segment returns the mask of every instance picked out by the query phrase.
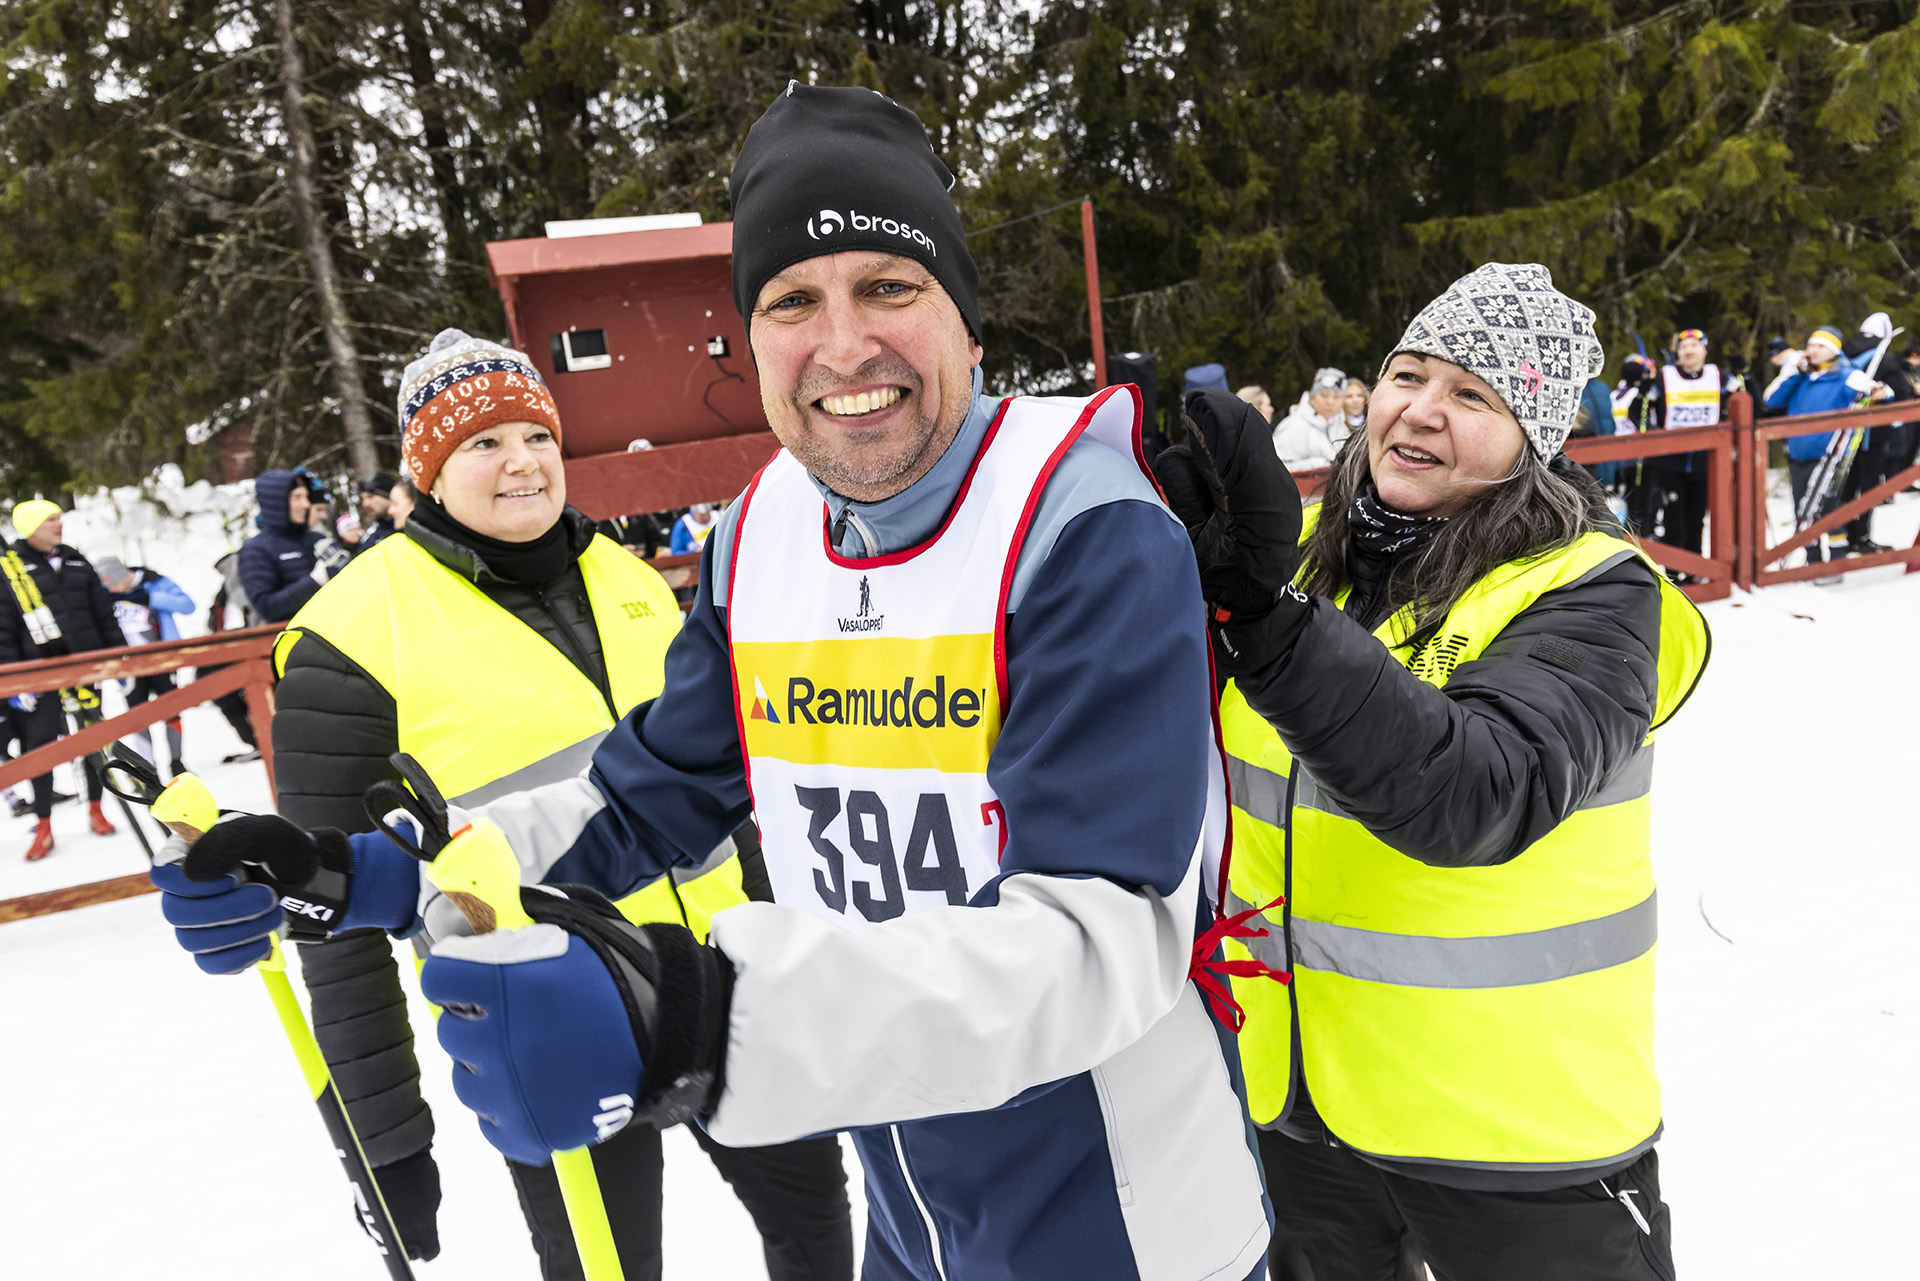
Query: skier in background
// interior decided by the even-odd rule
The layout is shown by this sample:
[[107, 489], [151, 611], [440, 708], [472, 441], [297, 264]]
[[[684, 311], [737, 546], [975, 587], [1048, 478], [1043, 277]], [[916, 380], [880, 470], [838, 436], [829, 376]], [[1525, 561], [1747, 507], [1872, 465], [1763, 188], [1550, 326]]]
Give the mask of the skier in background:
[[[20, 537], [5, 553], [7, 589], [0, 592], [0, 664], [123, 646], [127, 644], [115, 617], [112, 600], [91, 565], [76, 549], [63, 543], [63, 513], [56, 503], [35, 498], [14, 506], [11, 519]], [[98, 688], [82, 686], [15, 697], [14, 704], [25, 715], [25, 752], [53, 742], [66, 734], [69, 715], [78, 729], [102, 720]], [[25, 859], [36, 862], [51, 852], [54, 842], [50, 817], [54, 796], [50, 772], [32, 780], [36, 829]], [[102, 780], [91, 756], [84, 761], [90, 829], [95, 835], [112, 835], [116, 830], [101, 809]]]
[[[112, 595], [116, 617], [128, 645], [143, 645], [180, 638], [177, 617], [192, 612], [197, 606], [174, 581], [146, 567], [128, 568], [118, 557], [103, 557], [97, 566], [100, 581]], [[173, 672], [131, 678], [126, 684], [125, 697], [129, 710], [176, 688]], [[186, 772], [182, 760], [183, 736], [180, 718], [176, 715], [164, 721], [171, 777]], [[149, 730], [139, 730], [129, 735], [148, 760], [158, 765], [160, 761]]]
[[[1789, 416], [1804, 416], [1839, 411], [1853, 407], [1859, 393], [1848, 383], [1856, 368], [1842, 354], [1843, 340], [1837, 327], [1823, 325], [1812, 330], [1802, 350], [1784, 349], [1774, 357], [1779, 372], [1764, 394], [1766, 405]], [[1787, 439], [1790, 484], [1796, 511], [1802, 506], [1810, 482], [1835, 432], [1818, 432]], [[1830, 559], [1825, 535], [1806, 546], [1806, 562], [1813, 565]], [[1811, 518], [1817, 520], [1833, 510], [1835, 499], [1831, 491]], [[1840, 540], [1834, 539], [1834, 557], [1843, 553]], [[1837, 575], [1819, 580], [1824, 586], [1838, 581]]]
[[[1646, 391], [1642, 431], [1715, 426], [1726, 420], [1729, 395], [1740, 388], [1739, 380], [1710, 360], [1708, 338], [1701, 329], [1684, 329], [1673, 336], [1674, 362], [1663, 366]], [[1707, 515], [1708, 455], [1705, 451], [1648, 458], [1643, 465], [1643, 477], [1659, 487], [1662, 512], [1662, 542], [1699, 555], [1703, 549], [1703, 531]], [[1691, 575], [1675, 574], [1676, 581], [1691, 581]]]
[[[1869, 428], [1839, 489], [1835, 505], [1843, 505], [1886, 480], [1894, 460], [1911, 456], [1907, 440], [1913, 429], [1912, 424], [1899, 423]], [[1842, 347], [1843, 355], [1864, 373], [1870, 374], [1886, 390], [1869, 393], [1872, 402], [1914, 400], [1916, 391], [1890, 348], [1874, 370], [1869, 368], [1881, 343], [1892, 336], [1892, 323], [1886, 312], [1876, 312], [1863, 321], [1857, 334]], [[1871, 507], [1845, 526], [1847, 555], [1864, 555], [1892, 549], [1871, 539], [1873, 511]]]

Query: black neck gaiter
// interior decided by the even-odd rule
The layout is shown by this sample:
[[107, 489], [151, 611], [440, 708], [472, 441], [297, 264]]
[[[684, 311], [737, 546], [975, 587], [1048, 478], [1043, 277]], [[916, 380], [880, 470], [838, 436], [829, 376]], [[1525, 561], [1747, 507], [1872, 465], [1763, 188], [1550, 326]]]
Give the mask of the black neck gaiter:
[[444, 539], [472, 551], [488, 570], [503, 580], [532, 585], [545, 584], [561, 576], [577, 557], [564, 516], [537, 538], [526, 542], [509, 542], [482, 535], [454, 519], [438, 501], [422, 493], [408, 519], [410, 525], [416, 523]]
[[1371, 479], [1362, 483], [1351, 501], [1348, 514], [1350, 540], [1360, 548], [1378, 557], [1393, 557], [1425, 546], [1445, 523], [1446, 517], [1427, 517], [1406, 515], [1385, 506]]

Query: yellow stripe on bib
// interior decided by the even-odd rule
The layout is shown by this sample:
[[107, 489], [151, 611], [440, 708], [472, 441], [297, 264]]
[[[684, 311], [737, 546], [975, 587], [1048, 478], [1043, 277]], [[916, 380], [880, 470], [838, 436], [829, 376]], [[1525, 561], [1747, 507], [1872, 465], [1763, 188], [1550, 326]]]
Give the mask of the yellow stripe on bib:
[[1000, 724], [991, 633], [910, 638], [890, 637], [802, 642], [737, 642], [732, 646], [748, 755], [810, 765], [831, 764], [849, 768], [928, 769], [958, 773], [984, 773]]

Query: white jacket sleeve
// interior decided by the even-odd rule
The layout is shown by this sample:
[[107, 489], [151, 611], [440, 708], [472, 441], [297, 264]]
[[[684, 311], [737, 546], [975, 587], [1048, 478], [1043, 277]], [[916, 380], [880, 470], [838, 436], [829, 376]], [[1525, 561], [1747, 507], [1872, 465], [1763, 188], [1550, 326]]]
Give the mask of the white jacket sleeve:
[[1101, 879], [1014, 874], [1002, 882], [996, 907], [940, 907], [857, 932], [792, 908], [750, 902], [716, 916], [711, 936], [736, 969], [723, 1095], [706, 1128], [719, 1143], [740, 1146], [765, 1145], [834, 1130], [994, 1108], [1030, 1088], [1090, 1070], [1132, 1044], [1175, 1008], [1186, 985], [1198, 900], [1200, 859], [1195, 856], [1181, 885], [1170, 898]]

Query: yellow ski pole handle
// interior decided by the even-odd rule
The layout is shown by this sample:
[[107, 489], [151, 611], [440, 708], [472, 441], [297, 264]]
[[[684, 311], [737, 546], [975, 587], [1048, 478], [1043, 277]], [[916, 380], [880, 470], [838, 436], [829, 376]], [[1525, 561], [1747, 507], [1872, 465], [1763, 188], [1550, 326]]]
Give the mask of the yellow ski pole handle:
[[219, 816], [218, 806], [205, 784], [193, 774], [180, 774], [171, 781], [149, 807], [151, 815], [190, 844], [213, 827]]
[[[478, 818], [454, 833], [448, 845], [426, 865], [426, 878], [454, 903], [477, 935], [534, 924], [520, 901], [520, 867], [502, 831], [490, 821]], [[589, 1148], [583, 1147], [552, 1153], [553, 1165], [586, 1281], [625, 1281]]]

